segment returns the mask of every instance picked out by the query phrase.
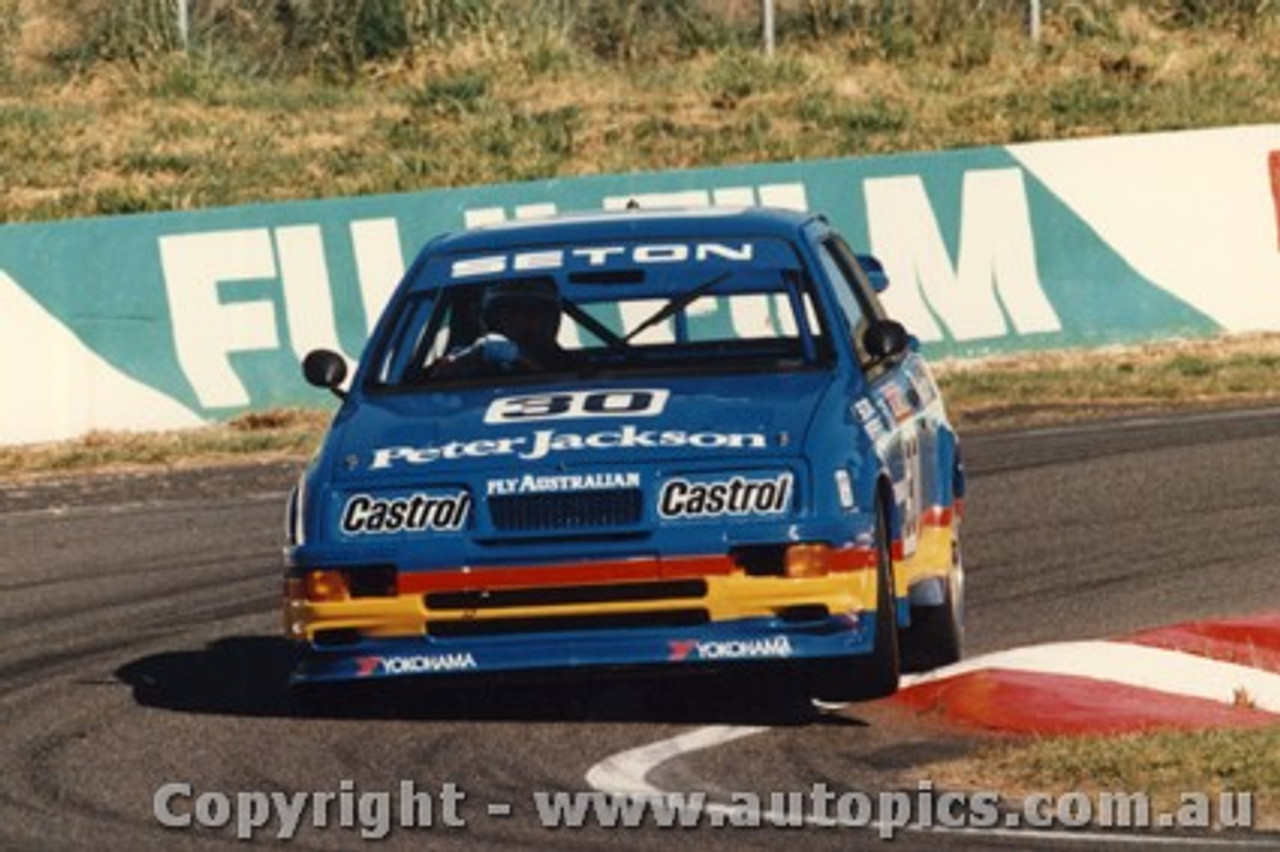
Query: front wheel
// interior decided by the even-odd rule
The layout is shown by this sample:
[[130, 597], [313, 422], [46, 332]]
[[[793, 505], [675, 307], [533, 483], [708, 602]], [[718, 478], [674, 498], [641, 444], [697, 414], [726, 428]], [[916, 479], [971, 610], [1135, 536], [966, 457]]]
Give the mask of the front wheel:
[[814, 684], [814, 691], [819, 699], [829, 701], [868, 700], [889, 696], [897, 691], [901, 667], [897, 610], [888, 522], [883, 510], [877, 503], [876, 510], [877, 588], [873, 651], [870, 658], [856, 659], [841, 658], [820, 662]]

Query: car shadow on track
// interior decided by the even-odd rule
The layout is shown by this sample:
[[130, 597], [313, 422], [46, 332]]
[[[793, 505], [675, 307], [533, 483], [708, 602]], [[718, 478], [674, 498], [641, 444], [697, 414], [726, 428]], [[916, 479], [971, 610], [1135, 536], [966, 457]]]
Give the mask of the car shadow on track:
[[820, 712], [809, 699], [789, 688], [776, 671], [752, 670], [742, 674], [725, 672], [696, 677], [669, 672], [545, 673], [500, 676], [468, 674], [360, 682], [299, 691], [286, 683], [296, 654], [291, 642], [269, 637], [229, 637], [215, 641], [202, 650], [158, 653], [126, 663], [114, 675], [131, 688], [136, 702], [143, 706], [190, 713], [259, 717], [513, 721], [592, 721], [800, 725], [820, 723], [862, 724], [845, 713], [838, 716]]

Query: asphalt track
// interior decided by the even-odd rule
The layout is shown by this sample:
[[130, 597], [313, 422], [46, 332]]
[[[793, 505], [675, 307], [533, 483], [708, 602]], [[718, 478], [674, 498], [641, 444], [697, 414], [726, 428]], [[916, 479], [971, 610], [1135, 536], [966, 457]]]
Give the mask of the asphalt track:
[[[920, 763], [969, 750], [970, 742], [881, 705], [855, 706], [837, 715], [808, 714], [775, 699], [768, 683], [581, 681], [482, 683], [469, 689], [377, 695], [317, 712], [296, 708], [282, 686], [289, 651], [277, 635], [282, 503], [294, 466], [274, 465], [0, 486], [0, 849], [200, 849], [239, 846], [229, 831], [164, 829], [153, 816], [152, 797], [165, 783], [188, 782], [194, 792], [273, 791], [396, 791], [406, 779], [421, 793], [452, 784], [467, 797], [455, 808], [466, 828], [435, 827], [393, 830], [380, 847], [421, 849], [668, 848], [679, 841], [705, 848], [1139, 848], [1132, 840], [908, 832], [888, 847], [870, 832], [826, 828], [549, 830], [537, 824], [532, 791], [585, 791], [587, 770], [607, 757], [721, 722], [771, 726], [764, 732], [660, 762], [647, 779], [664, 790], [771, 791], [916, 789]], [[1052, 430], [977, 434], [964, 438], [970, 483], [965, 539], [969, 586], [969, 651], [977, 653], [1044, 641], [1112, 636], [1173, 621], [1280, 609], [1276, 548], [1280, 527], [1280, 408], [1106, 423]], [[304, 828], [290, 845], [303, 850], [360, 846], [359, 828]], [[489, 815], [493, 804], [510, 806], [510, 815]]]

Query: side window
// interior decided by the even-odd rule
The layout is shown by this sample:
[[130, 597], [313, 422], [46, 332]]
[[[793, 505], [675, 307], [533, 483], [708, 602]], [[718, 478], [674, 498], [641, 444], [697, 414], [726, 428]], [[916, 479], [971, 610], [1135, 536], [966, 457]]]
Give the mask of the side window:
[[873, 360], [866, 352], [863, 343], [863, 335], [868, 325], [867, 311], [857, 296], [856, 286], [837, 257], [832, 240], [827, 240], [819, 247], [819, 256], [825, 272], [832, 284], [837, 301], [853, 346], [857, 354], [860, 364], [865, 368], [871, 366]]
[[833, 235], [824, 240], [820, 248], [821, 262], [832, 281], [836, 296], [852, 335], [852, 343], [863, 368], [870, 373], [875, 373], [880, 363], [866, 352], [863, 342], [863, 335], [870, 322], [886, 319], [887, 315], [867, 277], [859, 265], [855, 255], [841, 239]]
[[858, 262], [855, 254], [842, 239], [832, 236], [827, 242], [841, 268], [845, 270], [847, 279], [852, 283], [857, 297], [865, 307], [869, 315], [878, 320], [883, 320], [889, 318], [867, 276]]

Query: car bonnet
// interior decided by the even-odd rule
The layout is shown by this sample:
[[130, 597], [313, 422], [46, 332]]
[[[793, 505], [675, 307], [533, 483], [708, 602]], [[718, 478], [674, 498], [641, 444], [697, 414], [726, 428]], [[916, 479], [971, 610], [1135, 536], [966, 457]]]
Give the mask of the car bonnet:
[[642, 465], [657, 461], [717, 460], [738, 463], [795, 455], [803, 445], [813, 412], [831, 378], [827, 372], [704, 378], [675, 378], [461, 390], [450, 392], [385, 394], [365, 397], [357, 409], [336, 423], [330, 445], [335, 480], [387, 484], [537, 467], [562, 471], [623, 462]]

